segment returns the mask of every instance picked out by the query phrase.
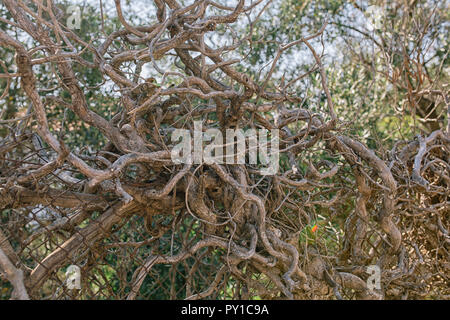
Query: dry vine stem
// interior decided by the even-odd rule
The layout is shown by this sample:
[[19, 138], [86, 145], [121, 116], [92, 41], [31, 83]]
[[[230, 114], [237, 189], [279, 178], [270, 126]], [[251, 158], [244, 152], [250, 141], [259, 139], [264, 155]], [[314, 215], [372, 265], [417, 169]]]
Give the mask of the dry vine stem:
[[[270, 69], [262, 79], [253, 79], [240, 68], [240, 59], [230, 58], [242, 43], [251, 42], [251, 32], [239, 40], [233, 32], [231, 44], [213, 43], [207, 35], [229, 26], [245, 15], [259, 19], [262, 0], [251, 3], [241, 0], [233, 7], [202, 0], [185, 7], [174, 0], [154, 0], [158, 14], [151, 25], [133, 26], [124, 15], [120, 0], [114, 2], [122, 27], [88, 43], [64, 25], [60, 9], [54, 2], [2, 0], [13, 21], [1, 20], [33, 41], [23, 42], [11, 32], [0, 30], [0, 47], [14, 51], [17, 73], [2, 74], [9, 82], [18, 80], [30, 107], [25, 115], [0, 122], [7, 132], [0, 142], [0, 266], [5, 278], [14, 288], [14, 298], [139, 298], [226, 298], [317, 299], [349, 298], [371, 299], [437, 296], [448, 297], [449, 195], [449, 132], [440, 129], [411, 141], [400, 142], [387, 154], [375, 152], [341, 130], [320, 54], [312, 43], [322, 37], [327, 24], [310, 36], [280, 46]], [[203, 121], [203, 129], [263, 128], [280, 131], [280, 157], [286, 157], [289, 163], [273, 175], [260, 176], [257, 164], [176, 164], [170, 159], [171, 133], [175, 129], [194, 129], [193, 121]], [[296, 81], [283, 82], [276, 92], [270, 84], [274, 68], [283, 52], [292, 47], [303, 45], [310, 50], [317, 66], [305, 76], [318, 70], [326, 103], [318, 114], [302, 107], [303, 99], [288, 90]], [[78, 70], [99, 72], [104, 80], [99, 87], [113, 84], [119, 94], [115, 101], [120, 107], [109, 119], [90, 108]], [[108, 143], [97, 150], [70, 147], [63, 139], [72, 133], [53, 118], [56, 106], [73, 113], [78, 121], [98, 130]], [[71, 264], [81, 266], [82, 284], [81, 290], [68, 290], [64, 284], [64, 269]], [[371, 264], [381, 268], [381, 289], [369, 290], [366, 269]], [[157, 73], [152, 79], [143, 79], [142, 71], [144, 64]], [[36, 66], [42, 66], [51, 74], [44, 80], [36, 76]], [[333, 161], [320, 159], [324, 147]], [[313, 224], [319, 224], [319, 233], [310, 232]], [[163, 71], [168, 61], [174, 67], [169, 71]], [[353, 210], [345, 210], [355, 200]]]

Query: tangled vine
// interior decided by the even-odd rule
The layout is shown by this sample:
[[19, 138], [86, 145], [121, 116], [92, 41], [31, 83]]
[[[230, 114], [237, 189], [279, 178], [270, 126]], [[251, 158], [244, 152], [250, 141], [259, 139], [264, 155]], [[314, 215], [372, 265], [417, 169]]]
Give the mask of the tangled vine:
[[[123, 13], [121, 0], [114, 0], [120, 26], [113, 31], [100, 27], [98, 38], [87, 40], [65, 25], [65, 12], [52, 1], [2, 1], [10, 17], [0, 20], [7, 28], [0, 30], [0, 47], [14, 54], [14, 71], [3, 63], [1, 78], [7, 85], [1, 99], [7, 99], [12, 82], [21, 89], [16, 94], [28, 107], [21, 113], [2, 114], [0, 144], [0, 269], [14, 299], [67, 298], [75, 299], [106, 298], [130, 299], [156, 297], [178, 299], [226, 298], [307, 299], [388, 299], [433, 297], [448, 298], [449, 252], [450, 126], [420, 133], [412, 140], [397, 141], [391, 149], [371, 149], [352, 133], [348, 122], [340, 118], [319, 47], [328, 25], [324, 20], [321, 28], [290, 43], [280, 43], [271, 63], [257, 75], [246, 73], [242, 45], [250, 47], [262, 39], [255, 39], [253, 29], [266, 7], [265, 1], [239, 1], [231, 7], [209, 0], [197, 0], [186, 6], [175, 0], [155, 0], [155, 19], [148, 25], [134, 26]], [[202, 121], [203, 129], [256, 129], [279, 130], [280, 171], [272, 175], [260, 175], [261, 164], [181, 164], [171, 161], [172, 135], [175, 129], [194, 130], [194, 121]], [[307, 49], [315, 61], [310, 70], [295, 79], [273, 82], [273, 76], [282, 54], [299, 45]], [[294, 88], [299, 79], [318, 75], [323, 99], [314, 110]], [[69, 265], [81, 266], [81, 289], [69, 290], [65, 284], [64, 270]], [[77, 144], [77, 127], [82, 125], [103, 140], [96, 148]], [[381, 287], [372, 289], [368, 284], [370, 264], [381, 269]], [[413, 94], [440, 98], [450, 111], [446, 90], [425, 89]], [[108, 112], [99, 112], [88, 90], [111, 100]], [[234, 32], [233, 27], [237, 19], [247, 19], [246, 33]], [[86, 83], [80, 74], [91, 72], [99, 75], [96, 85]], [[153, 76], [145, 76], [146, 67]]]

